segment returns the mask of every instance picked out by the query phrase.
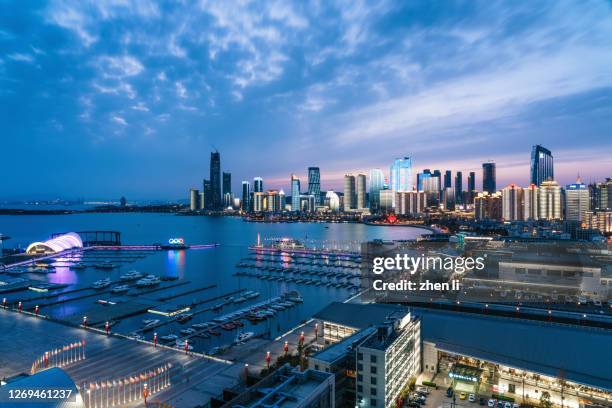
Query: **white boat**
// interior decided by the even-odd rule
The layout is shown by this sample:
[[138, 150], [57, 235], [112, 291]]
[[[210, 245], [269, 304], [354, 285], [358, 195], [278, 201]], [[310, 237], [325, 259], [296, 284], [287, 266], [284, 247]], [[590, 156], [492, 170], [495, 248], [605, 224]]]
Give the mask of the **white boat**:
[[116, 265], [108, 261], [106, 261], [93, 265], [98, 269], [113, 269], [117, 266]]
[[127, 285], [118, 285], [120, 286], [116, 286], [111, 289], [111, 292], [116, 293], [121, 293], [129, 291], [130, 287]]
[[76, 263], [71, 266], [72, 269], [85, 269], [88, 267], [83, 263], [79, 263], [81, 262], [77, 263]]
[[143, 320], [144, 325], [142, 329], [142, 330], [146, 330], [150, 329], [160, 322], [159, 321], [158, 319], [147, 319]]
[[137, 281], [136, 284], [139, 287], [149, 287], [158, 285], [162, 282], [161, 281], [157, 276], [153, 275], [147, 275], [147, 276]]
[[135, 270], [131, 270], [125, 274], [121, 275], [120, 278], [121, 281], [127, 281], [136, 280], [141, 278], [145, 275]]
[[101, 289], [110, 286], [111, 282], [112, 281], [108, 278], [106, 278], [97, 281], [92, 284], [91, 287], [95, 289]]
[[204, 322], [202, 323], [195, 323], [191, 326], [196, 328], [198, 329], [208, 328], [209, 324], [208, 322]]
[[160, 340], [165, 341], [176, 341], [178, 338], [178, 336], [174, 334], [169, 334], [160, 337]]
[[196, 331], [195, 329], [189, 328], [184, 328], [186, 329], [181, 329], [180, 332], [183, 335], [190, 335], [195, 333]]
[[239, 333], [236, 337], [235, 342], [237, 343], [241, 343], [245, 342], [254, 337], [254, 333], [252, 332], [242, 332], [244, 333]]
[[247, 299], [244, 297], [241, 296], [236, 298], [233, 301], [233, 303], [241, 303], [246, 301]]

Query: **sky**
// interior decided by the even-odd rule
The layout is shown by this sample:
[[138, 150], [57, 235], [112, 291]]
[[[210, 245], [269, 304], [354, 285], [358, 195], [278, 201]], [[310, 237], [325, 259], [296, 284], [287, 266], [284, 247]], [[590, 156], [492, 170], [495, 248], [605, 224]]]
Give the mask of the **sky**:
[[219, 149], [223, 170], [231, 172], [235, 192], [241, 181], [263, 176], [265, 188], [289, 188], [291, 172], [305, 178], [308, 165], [321, 167], [322, 189], [341, 189], [343, 175], [380, 167], [386, 172], [396, 157], [411, 156], [415, 173], [425, 168], [477, 173], [477, 187], [481, 186], [481, 162], [496, 161], [499, 187], [511, 182], [527, 185], [529, 177], [529, 160], [532, 144], [542, 144], [554, 152], [556, 177], [561, 184], [573, 183], [579, 173], [585, 183], [612, 175], [612, 3], [608, 1], [371, 1], [349, 0], [317, 1], [198, 1], [156, 2], [121, 0], [24, 2], [0, 0], [0, 199], [71, 198], [185, 199], [191, 187], [201, 188], [202, 179], [208, 177], [210, 151]]

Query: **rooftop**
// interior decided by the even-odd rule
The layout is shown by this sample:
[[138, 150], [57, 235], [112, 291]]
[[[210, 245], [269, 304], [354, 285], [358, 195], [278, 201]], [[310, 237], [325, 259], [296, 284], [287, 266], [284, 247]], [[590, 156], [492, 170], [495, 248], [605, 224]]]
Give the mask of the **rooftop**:
[[393, 317], [402, 318], [410, 311], [407, 307], [399, 305], [379, 304], [372, 303], [368, 304], [351, 303], [333, 302], [313, 316], [316, 319], [341, 325], [357, 329], [363, 329], [372, 326], [378, 325]]
[[373, 326], [365, 329], [361, 330], [337, 343], [329, 346], [318, 353], [310, 357], [310, 359], [314, 359], [325, 362], [330, 364], [346, 356], [356, 344], [362, 341], [377, 330]]

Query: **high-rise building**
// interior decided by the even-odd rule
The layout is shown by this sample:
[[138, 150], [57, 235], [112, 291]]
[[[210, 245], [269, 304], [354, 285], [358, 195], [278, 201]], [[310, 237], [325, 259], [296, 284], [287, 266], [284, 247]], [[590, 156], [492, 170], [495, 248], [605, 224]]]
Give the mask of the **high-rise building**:
[[358, 174], [356, 181], [356, 197], [357, 201], [356, 205], [357, 209], [362, 209], [366, 208], [366, 176], [363, 174]]
[[417, 173], [417, 191], [424, 191], [423, 184], [425, 179], [428, 179], [432, 177], [431, 171], [428, 169], [424, 169], [422, 173]]
[[443, 189], [450, 188], [452, 188], [452, 173], [450, 170], [446, 170], [444, 176], [443, 185]]
[[346, 174], [344, 177], [344, 211], [348, 211], [356, 208], [356, 189], [355, 176]]
[[340, 209], [340, 198], [334, 191], [330, 190], [326, 192], [325, 201], [325, 205], [329, 207], [329, 209], [333, 212], [338, 212]]
[[394, 201], [393, 196], [394, 194], [392, 190], [383, 188], [383, 189], [379, 191], [380, 212], [384, 214], [392, 212], [394, 208], [393, 203]]
[[551, 151], [540, 145], [533, 145], [531, 154], [530, 177], [530, 183], [534, 184], [539, 187], [542, 182], [554, 179], [553, 157]]
[[445, 210], [452, 211], [455, 209], [455, 193], [453, 188], [451, 187], [445, 187], [441, 194], [441, 205]]
[[588, 211], [586, 215], [586, 220], [587, 228], [599, 230], [603, 235], [612, 236], [612, 210], [594, 210], [592, 211]]
[[535, 220], [539, 219], [539, 194], [538, 187], [534, 184], [532, 184], [528, 187], [523, 189], [523, 201], [524, 205], [523, 210], [523, 220]]
[[191, 189], [190, 190], [190, 211], [196, 211], [200, 209], [200, 194], [198, 189], [193, 188]]
[[243, 212], [247, 212], [251, 211], [251, 196], [250, 185], [249, 181], [242, 181], [242, 195], [241, 208]]
[[262, 212], [264, 211], [266, 207], [265, 196], [264, 192], [259, 192], [259, 191], [253, 193], [253, 211], [256, 212]]
[[321, 198], [320, 179], [320, 171], [319, 167], [308, 167], [308, 194], [314, 196], [315, 202], [315, 206], [320, 205]]
[[475, 220], [498, 220], [502, 218], [502, 195], [499, 193], [490, 194], [486, 192], [477, 194], [474, 202]]
[[211, 185], [210, 180], [203, 179], [203, 188], [204, 200], [205, 200], [204, 204], [204, 208], [208, 210], [212, 209], [212, 198]]
[[463, 204], [463, 186], [462, 173], [461, 171], [457, 171], [455, 178], [455, 202], [458, 204]]
[[211, 194], [211, 205], [213, 210], [219, 210], [222, 206], [221, 174], [220, 153], [216, 151], [211, 153], [210, 162], [210, 172]]
[[400, 192], [407, 192], [413, 190], [412, 169], [412, 162], [410, 157], [405, 157], [400, 159], [396, 159], [390, 167], [390, 186], [393, 193], [393, 201], [395, 198], [395, 193]]
[[496, 192], [496, 164], [493, 162], [482, 163], [483, 177], [483, 183], [482, 181], [483, 186], [482, 190], [487, 193], [492, 194]]
[[307, 195], [300, 195], [300, 204], [299, 204], [301, 213], [302, 212], [314, 212], [315, 210], [315, 200], [313, 195], [305, 194]]
[[369, 175], [369, 180], [370, 184], [369, 187], [369, 191], [370, 210], [373, 214], [380, 210], [380, 196], [379, 192], [383, 189], [384, 185], [384, 176], [382, 170], [378, 169], [371, 169]]
[[420, 214], [424, 212], [427, 206], [427, 193], [420, 191], [414, 191], [410, 192], [402, 192], [396, 193], [396, 202], [395, 213], [401, 215], [415, 215]]
[[253, 191], [256, 192], [263, 192], [263, 179], [260, 177], [256, 177], [254, 178]]
[[300, 211], [300, 181], [298, 177], [293, 174], [291, 176], [291, 210], [295, 212]]
[[285, 210], [286, 204], [286, 195], [283, 189], [281, 189], [278, 194], [279, 196], [280, 206], [280, 210], [281, 212]]
[[509, 221], [523, 220], [524, 218], [523, 214], [524, 208], [524, 193], [523, 189], [515, 184], [510, 184], [502, 190], [502, 216], [504, 220]]
[[233, 199], [231, 185], [231, 173], [227, 172], [222, 172], [222, 178], [223, 182], [222, 184], [223, 202], [223, 206], [226, 208], [232, 206]]
[[538, 213], [539, 219], [553, 220], [558, 219], [562, 219], [561, 202], [561, 188], [557, 182], [553, 180], [546, 180], [548, 181], [543, 181], [539, 187], [538, 202], [539, 200], [539, 209]]
[[602, 183], [596, 183], [593, 189], [592, 194], [593, 195], [592, 200], [593, 204], [591, 209], [598, 210], [612, 210], [612, 178], [606, 178], [606, 181]]
[[202, 190], [199, 194], [199, 208], [200, 210], [204, 210], [206, 209], [205, 204], [206, 204], [205, 199], [205, 195], [203, 191]]
[[475, 197], [476, 191], [475, 176], [475, 172], [471, 171], [473, 172], [469, 172], [468, 181], [468, 198], [467, 202], [469, 203], [473, 203], [473, 198]]
[[266, 194], [266, 202], [267, 206], [266, 211], [276, 213], [281, 212], [282, 208], [281, 205], [281, 199], [280, 192], [276, 190], [269, 190]]
[[565, 191], [565, 218], [566, 220], [586, 222], [586, 214], [589, 209], [589, 191], [586, 185], [581, 182], [579, 177], [576, 182], [577, 183], [567, 185]]

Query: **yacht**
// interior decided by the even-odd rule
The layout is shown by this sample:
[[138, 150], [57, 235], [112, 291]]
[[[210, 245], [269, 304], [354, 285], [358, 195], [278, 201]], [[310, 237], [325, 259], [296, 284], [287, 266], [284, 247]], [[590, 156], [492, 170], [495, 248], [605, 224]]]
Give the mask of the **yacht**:
[[142, 328], [143, 331], [149, 330], [159, 323], [159, 320], [157, 319], [146, 319], [144, 320], [143, 321], [144, 325]]
[[87, 267], [84, 263], [78, 262], [80, 263], [76, 263], [71, 266], [72, 269], [86, 269]]
[[180, 332], [183, 335], [190, 335], [195, 333], [196, 331], [195, 329], [191, 328], [184, 328], [186, 329], [181, 329]]
[[192, 327], [199, 329], [203, 329], [208, 327], [209, 325], [209, 323], [208, 322], [205, 322], [201, 323], [196, 323], [192, 324]]
[[157, 276], [153, 275], [147, 275], [147, 276], [137, 281], [136, 284], [139, 287], [149, 287], [158, 285], [162, 282], [161, 281]]
[[241, 303], [246, 301], [247, 299], [244, 297], [241, 296], [236, 298], [233, 301], [233, 303]]
[[178, 340], [178, 336], [174, 334], [169, 334], [160, 337], [160, 340], [165, 341], [174, 341]]
[[111, 292], [116, 293], [122, 293], [126, 292], [130, 290], [130, 287], [127, 285], [118, 285], [120, 286], [116, 286], [111, 289]]
[[112, 281], [108, 278], [106, 278], [97, 281], [93, 283], [91, 287], [95, 289], [102, 289], [107, 287], [110, 286], [111, 282]]
[[177, 322], [182, 323], [186, 322], [192, 318], [193, 316], [193, 314], [185, 313], [183, 313], [176, 316], [175, 319]]
[[109, 261], [105, 261], [94, 265], [96, 269], [113, 269], [117, 266]]
[[123, 281], [130, 281], [139, 279], [143, 277], [144, 275], [136, 270], [132, 270], [120, 276], [120, 280]]
[[236, 336], [235, 341], [237, 343], [242, 343], [247, 341], [254, 337], [254, 332], [243, 332], [241, 333], [240, 333]]

